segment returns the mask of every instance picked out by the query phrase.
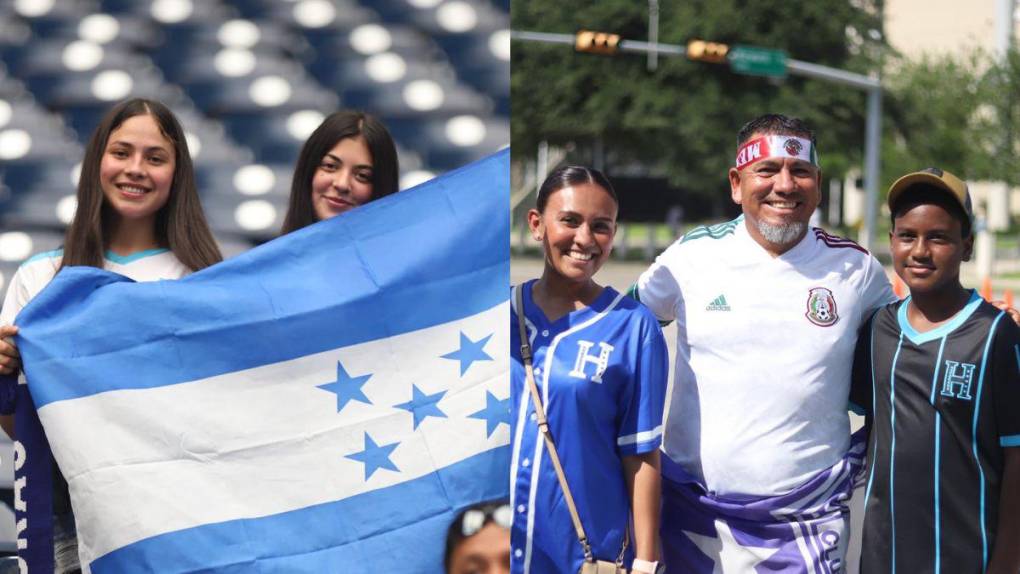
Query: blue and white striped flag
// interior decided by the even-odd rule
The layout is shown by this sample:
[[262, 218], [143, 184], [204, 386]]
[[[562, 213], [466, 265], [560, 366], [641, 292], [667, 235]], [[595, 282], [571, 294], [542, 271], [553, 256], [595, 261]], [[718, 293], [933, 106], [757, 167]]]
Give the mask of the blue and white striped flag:
[[28, 384], [56, 459], [69, 484], [86, 572], [439, 572], [447, 526], [459, 510], [474, 502], [508, 495], [508, 238], [509, 149], [482, 161], [274, 241], [179, 281], [140, 283], [94, 268], [67, 268], [17, 317]]

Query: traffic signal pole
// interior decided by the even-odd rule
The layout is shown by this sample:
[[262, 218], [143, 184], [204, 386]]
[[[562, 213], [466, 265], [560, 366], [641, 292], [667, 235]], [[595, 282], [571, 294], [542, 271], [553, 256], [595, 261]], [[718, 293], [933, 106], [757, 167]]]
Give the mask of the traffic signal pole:
[[[746, 46], [735, 46], [694, 40], [686, 46], [621, 39], [618, 35], [601, 32], [582, 31], [574, 35], [513, 30], [511, 35], [512, 40], [571, 45], [579, 51], [607, 54], [624, 53], [656, 53], [663, 56], [677, 56], [714, 63], [729, 63], [736, 73], [782, 77], [788, 74], [822, 80], [866, 91], [868, 95], [865, 135], [864, 174], [866, 197], [864, 221], [857, 240], [862, 246], [869, 250], [873, 247], [877, 217], [880, 164], [882, 86], [879, 78], [803, 61], [788, 59], [780, 51]], [[756, 55], [773, 56], [762, 71], [756, 71], [746, 63]]]

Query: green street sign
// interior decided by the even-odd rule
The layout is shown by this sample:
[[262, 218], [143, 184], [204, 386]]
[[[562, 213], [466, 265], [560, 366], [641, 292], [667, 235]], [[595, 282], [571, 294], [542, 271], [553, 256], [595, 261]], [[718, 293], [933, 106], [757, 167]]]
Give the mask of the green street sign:
[[775, 77], [781, 78], [786, 76], [786, 53], [781, 50], [763, 48], [745, 45], [734, 45], [728, 52], [727, 57], [732, 72], [748, 75]]

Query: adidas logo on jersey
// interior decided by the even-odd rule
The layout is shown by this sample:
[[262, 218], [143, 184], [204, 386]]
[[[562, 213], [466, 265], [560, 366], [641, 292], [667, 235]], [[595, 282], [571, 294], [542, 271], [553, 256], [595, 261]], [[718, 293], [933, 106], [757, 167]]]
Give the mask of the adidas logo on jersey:
[[728, 304], [724, 295], [721, 294], [706, 307], [706, 311], [731, 311], [731, 308]]

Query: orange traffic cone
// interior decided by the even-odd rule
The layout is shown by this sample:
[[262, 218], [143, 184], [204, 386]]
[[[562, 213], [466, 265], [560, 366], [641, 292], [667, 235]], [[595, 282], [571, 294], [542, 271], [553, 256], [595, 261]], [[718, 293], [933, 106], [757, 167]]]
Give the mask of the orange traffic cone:
[[892, 286], [894, 294], [900, 299], [905, 298], [905, 286], [902, 282], [898, 275], [893, 274]]
[[1013, 307], [1013, 295], [1011, 289], [1004, 289], [1004, 300], [1007, 306], [1011, 308]]
[[980, 295], [987, 301], [991, 301], [992, 297], [992, 289], [991, 282], [990, 278], [986, 276], [983, 280], [980, 292]]

